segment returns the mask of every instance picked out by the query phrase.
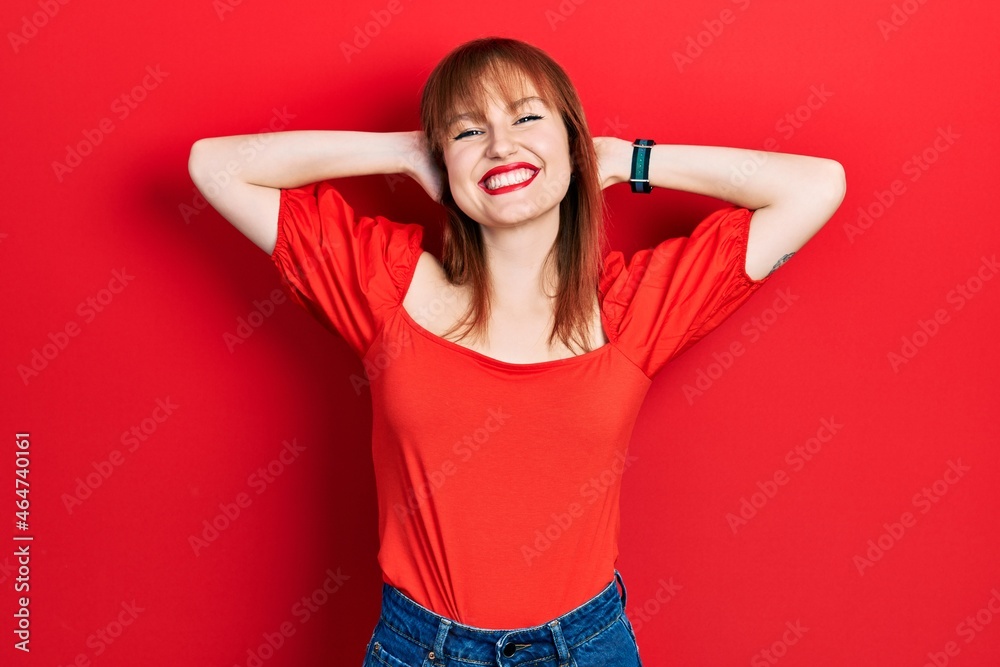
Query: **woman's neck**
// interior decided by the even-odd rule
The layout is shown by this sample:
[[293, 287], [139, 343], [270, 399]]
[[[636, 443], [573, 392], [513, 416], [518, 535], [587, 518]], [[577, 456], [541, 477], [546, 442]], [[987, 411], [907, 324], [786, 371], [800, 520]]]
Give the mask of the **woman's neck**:
[[549, 306], [558, 286], [557, 265], [554, 257], [546, 264], [546, 259], [555, 244], [559, 223], [557, 207], [546, 219], [538, 219], [510, 227], [482, 226], [487, 264], [493, 281], [494, 302], [498, 307], [511, 308]]

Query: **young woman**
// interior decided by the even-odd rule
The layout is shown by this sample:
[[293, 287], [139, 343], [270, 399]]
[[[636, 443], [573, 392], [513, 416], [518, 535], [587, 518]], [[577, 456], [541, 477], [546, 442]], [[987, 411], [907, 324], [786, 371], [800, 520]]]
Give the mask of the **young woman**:
[[[664, 365], [727, 318], [833, 215], [846, 192], [843, 168], [831, 159], [720, 147], [658, 144], [591, 135], [576, 91], [561, 67], [539, 49], [514, 39], [483, 38], [458, 46], [437, 65], [423, 89], [420, 132], [287, 131], [270, 135], [265, 149], [248, 162], [240, 158], [247, 135], [201, 139], [191, 149], [190, 174], [212, 206], [272, 258], [293, 299], [349, 343], [366, 364], [373, 404], [373, 454], [378, 488], [382, 613], [367, 646], [365, 665], [400, 667], [511, 665], [555, 666], [641, 665], [634, 633], [624, 610], [627, 592], [616, 568], [620, 485], [633, 423], [652, 379]], [[627, 182], [636, 193], [662, 187], [709, 195], [731, 203], [702, 220], [689, 237], [667, 239], [625, 261], [621, 251], [605, 251], [602, 188]], [[356, 214], [336, 189], [336, 178], [393, 172], [411, 175], [448, 213], [441, 261], [422, 249], [423, 226]], [[235, 161], [239, 168], [224, 187], [213, 179]]]

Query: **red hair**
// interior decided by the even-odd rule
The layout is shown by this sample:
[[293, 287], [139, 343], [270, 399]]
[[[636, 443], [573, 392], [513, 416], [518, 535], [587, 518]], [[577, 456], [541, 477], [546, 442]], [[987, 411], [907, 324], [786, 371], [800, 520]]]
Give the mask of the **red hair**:
[[[549, 108], [559, 112], [568, 133], [572, 172], [569, 188], [559, 205], [559, 230], [547, 261], [555, 260], [559, 279], [553, 328], [549, 338], [549, 345], [557, 337], [569, 348], [575, 340], [584, 351], [590, 351], [589, 336], [605, 244], [604, 203], [595, 148], [578, 95], [566, 72], [540, 48], [511, 38], [487, 37], [464, 43], [447, 54], [431, 72], [421, 94], [421, 123], [436, 165], [446, 174], [443, 153], [449, 122], [458, 109], [485, 117], [489, 83], [508, 104], [524, 95], [525, 82], [530, 80]], [[472, 300], [462, 322], [471, 320], [460, 338], [470, 333], [484, 334], [490, 311], [490, 284], [480, 225], [458, 208], [445, 177], [442, 202], [448, 214], [443, 236], [442, 264], [448, 280], [454, 285], [472, 285]]]

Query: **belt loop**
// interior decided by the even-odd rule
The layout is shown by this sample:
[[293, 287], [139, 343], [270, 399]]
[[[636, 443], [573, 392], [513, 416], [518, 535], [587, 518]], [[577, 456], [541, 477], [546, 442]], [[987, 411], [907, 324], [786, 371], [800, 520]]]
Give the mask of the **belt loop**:
[[451, 621], [442, 617], [439, 623], [439, 627], [433, 648], [431, 659], [441, 665], [445, 665], [443, 649], [446, 637], [451, 625]]
[[558, 619], [551, 621], [548, 625], [553, 635], [553, 639], [558, 655], [558, 667], [569, 667], [570, 663], [570, 657], [569, 652], [561, 627], [560, 623]]
[[620, 594], [623, 610], [626, 605], [627, 591], [624, 582], [619, 572], [616, 568], [614, 571], [617, 580], [620, 585], [621, 589], [621, 596]]

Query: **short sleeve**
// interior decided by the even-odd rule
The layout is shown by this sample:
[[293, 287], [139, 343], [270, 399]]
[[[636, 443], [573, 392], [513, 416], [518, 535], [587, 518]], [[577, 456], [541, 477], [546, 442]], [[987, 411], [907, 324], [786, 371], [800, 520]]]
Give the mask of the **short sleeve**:
[[748, 299], [767, 279], [754, 280], [746, 274], [745, 266], [751, 209], [730, 206], [711, 213], [697, 225], [690, 236], [666, 239], [654, 247], [636, 252], [626, 267], [621, 251], [613, 251], [606, 256], [601, 286], [602, 308], [610, 339], [651, 379], [668, 362], [718, 326]]
[[381, 216], [358, 216], [328, 180], [299, 187], [281, 190], [276, 244], [271, 257], [292, 299], [330, 330], [341, 335], [361, 358], [365, 354], [392, 310], [400, 305], [422, 250], [423, 227], [417, 224], [398, 223]]

